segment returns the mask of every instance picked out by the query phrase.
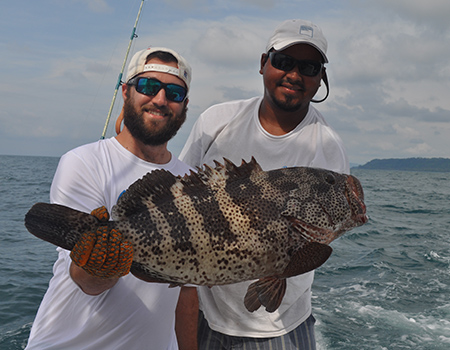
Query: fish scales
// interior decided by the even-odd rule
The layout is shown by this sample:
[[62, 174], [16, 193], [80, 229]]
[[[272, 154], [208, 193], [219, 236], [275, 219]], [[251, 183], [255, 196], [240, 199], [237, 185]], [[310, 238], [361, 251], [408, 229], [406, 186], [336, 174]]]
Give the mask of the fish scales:
[[183, 177], [175, 176], [164, 170], [153, 171], [134, 183], [119, 199], [112, 211], [112, 222], [101, 223], [93, 216], [60, 206], [38, 203], [27, 214], [25, 222], [29, 231], [39, 237], [70, 250], [83, 232], [88, 229], [95, 230], [95, 225], [107, 225], [111, 228], [116, 228], [133, 247], [132, 273], [143, 280], [165, 282], [175, 285], [189, 284], [213, 286], [257, 279], [250, 287], [244, 301], [246, 309], [252, 312], [262, 305], [271, 313], [280, 305], [286, 286], [285, 278], [307, 272], [320, 266], [331, 254], [329, 243], [347, 231], [367, 222], [362, 188], [358, 180], [352, 176], [339, 174], [326, 170], [300, 167], [263, 171], [254, 159], [237, 166], [225, 159], [223, 164], [216, 162], [215, 168], [207, 166]]
[[[270, 238], [272, 245], [266, 244], [263, 239], [258, 239], [255, 229], [250, 227], [251, 222], [260, 222], [265, 226], [264, 221], [260, 219], [256, 221], [249, 219], [248, 210], [241, 210], [247, 207], [241, 205], [248, 202], [245, 195], [240, 195], [236, 188], [244, 186], [257, 188], [249, 178], [229, 178], [226, 174], [222, 174], [222, 186], [218, 186], [217, 179], [214, 183], [216, 191], [207, 190], [193, 191], [189, 184], [185, 184], [186, 191], [178, 191], [177, 198], [173, 197], [167, 202], [159, 203], [159, 208], [151, 211], [156, 214], [166, 213], [165, 217], [167, 224], [162, 230], [169, 230], [173, 239], [171, 257], [175, 270], [168, 272], [174, 282], [174, 276], [178, 275], [182, 280], [176, 282], [185, 282], [188, 277], [188, 283], [213, 285], [226, 283], [248, 277], [250, 268], [250, 273], [256, 269], [257, 265], [268, 266], [273, 266], [274, 255], [267, 247], [274, 247], [277, 253], [279, 247], [272, 244], [278, 240], [274, 232], [267, 231], [271, 233]], [[153, 255], [144, 257], [141, 255], [134, 260], [156, 269], [160, 262], [157, 256]], [[191, 271], [201, 269], [208, 278], [195, 275], [189, 277], [176, 273], [187, 269]], [[177, 227], [175, 217], [192, 224], [187, 225], [188, 230], [182, 231]], [[189, 245], [191, 249], [176, 249], [183, 244]], [[191, 257], [198, 252], [202, 258], [200, 263], [198, 259]], [[119, 226], [119, 230], [128, 238], [126, 229]], [[198, 222], [198, 218], [203, 218], [201, 225], [191, 223]], [[200, 237], [196, 241], [195, 247], [191, 237]], [[268, 221], [274, 220], [276, 216], [264, 218]], [[252, 233], [246, 236], [239, 233], [243, 231]], [[144, 231], [143, 235], [147, 238], [150, 233]], [[260, 254], [249, 254], [257, 250]], [[287, 264], [286, 255], [284, 260], [283, 265]], [[254, 197], [255, 190], [249, 192]], [[276, 256], [280, 262], [282, 257]], [[153, 221], [159, 221], [154, 216]], [[271, 210], [275, 214], [277, 210]], [[156, 242], [159, 246], [162, 242]], [[170, 193], [174, 192], [172, 187]], [[220, 257], [221, 252], [224, 256]]]

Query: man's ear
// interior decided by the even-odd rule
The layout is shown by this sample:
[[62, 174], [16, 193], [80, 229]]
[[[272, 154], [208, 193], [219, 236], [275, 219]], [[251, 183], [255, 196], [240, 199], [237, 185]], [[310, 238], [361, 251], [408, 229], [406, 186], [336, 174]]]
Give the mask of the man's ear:
[[312, 99], [311, 102], [315, 103], [319, 103], [324, 101], [328, 98], [329, 94], [329, 85], [328, 78], [326, 72], [325, 67], [323, 67], [322, 72], [321, 81], [323, 81], [326, 87], [326, 92], [327, 90], [325, 97], [320, 100], [316, 100]]
[[124, 83], [121, 85], [122, 89], [122, 95], [124, 102], [127, 98], [127, 93], [129, 86], [125, 83]]
[[268, 61], [269, 55], [267, 53], [263, 53], [261, 56], [260, 64], [260, 68], [259, 73], [262, 74], [263, 74], [263, 68], [267, 61]]

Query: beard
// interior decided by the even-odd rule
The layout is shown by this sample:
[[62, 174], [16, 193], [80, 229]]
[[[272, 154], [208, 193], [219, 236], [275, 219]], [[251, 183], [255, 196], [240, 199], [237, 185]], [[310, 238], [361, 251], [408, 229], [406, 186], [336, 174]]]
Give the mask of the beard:
[[[276, 97], [275, 94], [272, 94], [272, 100], [275, 105], [281, 110], [288, 112], [295, 112], [299, 110], [305, 106], [309, 104], [310, 100], [308, 100], [304, 97], [300, 99], [290, 95], [284, 95], [281, 99]], [[285, 81], [294, 87], [296, 86], [301, 89], [304, 94], [305, 91], [305, 87], [303, 83], [297, 81], [291, 80], [289, 78]], [[283, 85], [284, 81], [279, 81], [277, 87]]]
[[272, 101], [273, 99], [274, 104], [280, 109], [287, 112], [294, 112], [298, 110], [302, 106], [302, 102], [293, 102], [294, 99], [291, 97], [285, 97], [285, 100], [283, 101], [273, 96]]
[[164, 144], [174, 137], [185, 121], [187, 113], [186, 103], [183, 109], [179, 115], [175, 115], [170, 109], [157, 110], [166, 114], [167, 122], [161, 127], [158, 122], [151, 121], [151, 126], [146, 125], [144, 119], [144, 108], [139, 111], [133, 105], [132, 99], [127, 98], [124, 103], [124, 111], [123, 118], [124, 124], [130, 132], [133, 137], [146, 145], [155, 146], [163, 145]]

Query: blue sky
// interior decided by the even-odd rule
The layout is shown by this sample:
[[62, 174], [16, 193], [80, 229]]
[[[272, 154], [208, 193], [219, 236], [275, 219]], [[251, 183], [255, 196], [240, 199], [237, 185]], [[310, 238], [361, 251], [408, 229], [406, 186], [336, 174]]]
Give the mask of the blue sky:
[[[265, 0], [176, 0], [154, 1], [146, 0], [132, 52], [151, 46], [167, 46], [180, 52], [192, 64], [193, 72], [188, 119], [169, 147], [174, 154], [178, 155], [198, 115], [209, 106], [218, 102], [255, 96], [262, 93], [262, 79], [258, 72], [260, 56], [273, 29], [285, 19], [300, 18], [312, 20], [322, 28], [329, 44], [327, 70], [331, 86], [330, 96], [326, 102], [316, 105], [344, 140], [352, 163], [363, 164], [375, 158], [450, 157], [450, 2], [446, 0], [343, 0], [339, 1]], [[59, 156], [76, 146], [99, 140], [141, 0], [25, 0], [2, 2], [0, 14], [0, 154]], [[119, 94], [107, 136], [114, 136], [114, 122], [121, 108], [121, 98]]]

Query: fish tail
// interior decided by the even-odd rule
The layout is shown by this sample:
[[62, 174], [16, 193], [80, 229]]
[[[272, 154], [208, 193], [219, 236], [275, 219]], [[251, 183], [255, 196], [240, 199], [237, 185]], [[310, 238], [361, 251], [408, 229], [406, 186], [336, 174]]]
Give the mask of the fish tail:
[[37, 203], [29, 210], [25, 217], [25, 226], [30, 233], [43, 240], [68, 250], [72, 249], [83, 233], [90, 231], [95, 232], [102, 222], [95, 216], [57, 204]]

